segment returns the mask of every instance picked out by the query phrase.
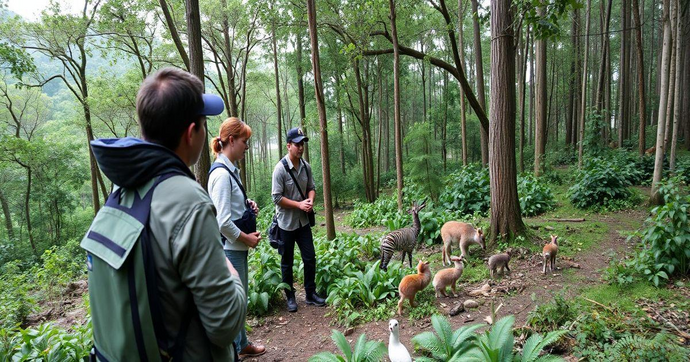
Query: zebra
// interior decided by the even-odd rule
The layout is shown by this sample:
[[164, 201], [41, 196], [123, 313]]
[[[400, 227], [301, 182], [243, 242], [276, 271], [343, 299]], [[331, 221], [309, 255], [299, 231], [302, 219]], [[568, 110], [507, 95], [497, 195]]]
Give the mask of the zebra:
[[420, 206], [416, 201], [408, 212], [409, 213], [413, 214], [414, 222], [413, 226], [400, 229], [391, 232], [382, 237], [380, 246], [381, 250], [381, 261], [380, 268], [387, 272], [387, 266], [396, 250], [402, 250], [402, 257], [401, 261], [404, 263], [406, 252], [408, 256], [410, 267], [412, 267], [412, 253], [417, 243], [417, 240], [421, 227], [420, 221], [418, 215], [419, 211], [423, 209], [426, 205], [426, 200]]

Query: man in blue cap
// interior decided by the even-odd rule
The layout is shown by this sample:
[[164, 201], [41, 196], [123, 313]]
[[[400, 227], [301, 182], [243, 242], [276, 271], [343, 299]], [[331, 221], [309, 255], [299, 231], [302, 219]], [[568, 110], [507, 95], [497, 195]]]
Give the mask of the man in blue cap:
[[302, 157], [304, 150], [304, 143], [309, 140], [300, 128], [292, 128], [287, 133], [287, 146], [288, 154], [275, 166], [272, 179], [272, 197], [275, 204], [280, 237], [283, 243], [278, 250], [282, 257], [281, 262], [282, 281], [290, 286], [290, 290], [286, 290], [287, 308], [289, 312], [296, 312], [298, 308], [295, 297], [295, 291], [293, 287], [293, 274], [294, 250], [295, 242], [299, 246], [304, 266], [304, 281], [307, 305], [325, 306], [325, 300], [316, 293], [315, 275], [316, 259], [311, 228], [314, 216], [313, 209], [315, 194], [315, 187], [312, 175], [311, 167]]
[[167, 360], [232, 361], [236, 359], [232, 341], [246, 322], [246, 297], [238, 273], [224, 257], [214, 205], [189, 168], [196, 163], [207, 140], [206, 116], [222, 114], [224, 107], [221, 97], [203, 93], [203, 83], [192, 74], [175, 68], [165, 68], [148, 77], [138, 91], [136, 108], [143, 138], [103, 139], [92, 142], [93, 151], [101, 170], [116, 185], [104, 208], [99, 213], [81, 244], [88, 252], [89, 286], [95, 353], [99, 360]]

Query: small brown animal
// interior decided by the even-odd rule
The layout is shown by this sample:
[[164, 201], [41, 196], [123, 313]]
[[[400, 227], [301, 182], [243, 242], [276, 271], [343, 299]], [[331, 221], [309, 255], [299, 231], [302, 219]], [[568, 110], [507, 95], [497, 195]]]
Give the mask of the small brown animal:
[[556, 256], [558, 252], [558, 244], [556, 235], [550, 235], [552, 240], [543, 247], [543, 274], [546, 274], [547, 265], [551, 264], [550, 265], [550, 271], [555, 271], [555, 264]]
[[454, 262], [455, 266], [454, 268], [448, 268], [440, 270], [435, 275], [432, 284], [436, 292], [436, 297], [438, 298], [442, 295], [447, 298], [446, 289], [450, 285], [452, 292], [450, 292], [450, 297], [455, 297], [457, 280], [462, 276], [464, 266], [463, 261], [464, 257], [451, 256], [450, 259]]
[[490, 275], [493, 280], [495, 274], [500, 269], [502, 275], [505, 275], [505, 271], [510, 272], [509, 265], [508, 265], [511, 258], [512, 251], [509, 248], [505, 253], [497, 254], [490, 257], [488, 261], [488, 265], [490, 270]]
[[458, 242], [462, 257], [466, 257], [470, 245], [475, 244], [480, 245], [483, 251], [485, 248], [485, 244], [482, 229], [476, 229], [471, 225], [466, 223], [455, 221], [450, 221], [445, 223], [441, 229], [441, 235], [444, 245], [442, 250], [443, 264], [451, 265], [451, 245], [456, 242]]
[[653, 146], [645, 150], [645, 155], [650, 155], [655, 154], [656, 150], [656, 146]]
[[399, 293], [400, 299], [398, 305], [398, 314], [402, 315], [403, 300], [408, 299], [412, 307], [416, 306], [414, 300], [416, 293], [424, 289], [431, 281], [431, 271], [429, 267], [429, 262], [424, 262], [420, 260], [417, 266], [417, 274], [406, 275], [401, 281], [399, 287]]

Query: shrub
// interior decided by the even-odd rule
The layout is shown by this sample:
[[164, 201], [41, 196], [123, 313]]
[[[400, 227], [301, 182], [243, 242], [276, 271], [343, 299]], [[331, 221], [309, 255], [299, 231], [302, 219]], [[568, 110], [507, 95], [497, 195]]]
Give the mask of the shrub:
[[79, 241], [75, 239], [69, 241], [64, 245], [60, 247], [56, 246], [46, 250], [41, 257], [43, 264], [32, 268], [31, 274], [35, 276], [39, 287], [47, 293], [48, 299], [53, 300], [60, 299], [64, 290], [68, 284], [81, 277], [84, 278], [86, 269], [86, 256], [83, 250], [79, 246]]
[[446, 186], [439, 198], [440, 205], [445, 209], [459, 212], [463, 215], [479, 213], [484, 214], [488, 212], [490, 205], [490, 185], [488, 169], [482, 167], [481, 165], [473, 164], [449, 175], [446, 181]]
[[524, 216], [532, 216], [541, 214], [552, 209], [555, 205], [554, 196], [550, 188], [540, 180], [530, 175], [527, 175], [519, 177], [517, 187], [521, 211]]
[[0, 294], [0, 316], [2, 316], [0, 322], [0, 328], [11, 328], [23, 322], [26, 317], [35, 309], [35, 301], [29, 296], [29, 287], [33, 284], [29, 281], [28, 276], [21, 271], [19, 261], [13, 261], [3, 265], [0, 269], [0, 287], [2, 291]]
[[661, 184], [659, 190], [663, 197], [666, 204], [653, 208], [652, 215], [646, 222], [647, 226], [639, 235], [642, 239], [642, 249], [631, 263], [639, 271], [657, 286], [674, 274], [687, 275], [690, 270], [690, 224], [687, 219], [690, 211], [690, 195], [681, 195], [679, 187], [679, 179], [675, 178]]
[[690, 351], [675, 344], [672, 336], [665, 333], [660, 333], [650, 339], [635, 335], [628, 336], [618, 341], [611, 350], [609, 357], [611, 360], [627, 362], [638, 361], [687, 361], [690, 357]]
[[527, 319], [527, 323], [537, 332], [553, 331], [562, 327], [567, 323], [575, 319], [576, 315], [576, 311], [574, 307], [560, 295], [555, 295], [552, 301], [548, 303], [539, 305], [530, 313]]
[[567, 191], [571, 202], [575, 207], [582, 209], [595, 209], [613, 206], [618, 201], [628, 200], [633, 195], [628, 189], [629, 183], [618, 175], [615, 167], [613, 163], [603, 158], [593, 158], [585, 163], [583, 169], [578, 172], [577, 178], [577, 182]]
[[0, 329], [0, 361], [78, 361], [88, 357], [92, 344], [92, 330], [90, 320], [85, 324], [77, 327], [70, 333], [48, 323], [43, 324], [36, 328], [24, 329]]
[[248, 312], [256, 316], [260, 316], [268, 313], [272, 304], [271, 301], [279, 300], [282, 290], [290, 288], [282, 281], [279, 258], [277, 253], [265, 241], [253, 252], [251, 252], [248, 261], [249, 266], [248, 279]]
[[362, 228], [379, 225], [385, 225], [387, 219], [391, 218], [398, 214], [396, 197], [387, 197], [381, 196], [373, 203], [371, 203], [356, 201], [354, 205], [354, 209], [349, 218], [349, 225], [354, 228]]
[[481, 324], [477, 324], [468, 326], [464, 326], [454, 331], [446, 318], [439, 315], [433, 315], [431, 321], [435, 332], [428, 331], [419, 334], [412, 338], [412, 342], [422, 350], [426, 351], [430, 354], [432, 358], [422, 357], [415, 359], [420, 362], [427, 361], [448, 361], [452, 359], [456, 359], [473, 346], [478, 336], [473, 332], [481, 327]]

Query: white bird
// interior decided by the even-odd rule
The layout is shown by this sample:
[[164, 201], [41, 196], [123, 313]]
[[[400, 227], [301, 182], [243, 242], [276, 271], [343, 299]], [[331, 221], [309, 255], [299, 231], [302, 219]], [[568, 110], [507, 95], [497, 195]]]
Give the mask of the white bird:
[[397, 320], [393, 319], [389, 323], [389, 328], [390, 332], [388, 351], [391, 362], [412, 362], [412, 359], [407, 349], [404, 345], [400, 343], [399, 336], [399, 324]]

